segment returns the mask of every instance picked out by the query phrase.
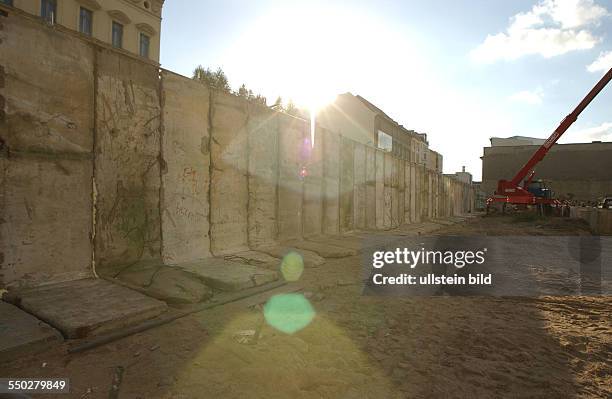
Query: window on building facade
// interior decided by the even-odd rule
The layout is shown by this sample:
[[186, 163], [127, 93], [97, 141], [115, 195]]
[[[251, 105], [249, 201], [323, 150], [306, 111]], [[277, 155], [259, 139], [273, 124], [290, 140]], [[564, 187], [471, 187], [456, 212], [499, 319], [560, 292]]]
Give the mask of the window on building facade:
[[150, 41], [150, 37], [144, 33], [140, 33], [140, 56], [147, 58], [149, 58]]
[[112, 43], [113, 47], [118, 48], [122, 48], [123, 42], [123, 25], [113, 20], [112, 25]]
[[79, 14], [79, 30], [80, 32], [89, 36], [92, 36], [93, 24], [93, 12], [81, 6]]
[[377, 147], [385, 151], [391, 152], [393, 149], [393, 143], [392, 136], [383, 132], [384, 131], [378, 131], [378, 134]]
[[53, 23], [57, 20], [57, 0], [41, 0], [41, 17], [48, 22]]

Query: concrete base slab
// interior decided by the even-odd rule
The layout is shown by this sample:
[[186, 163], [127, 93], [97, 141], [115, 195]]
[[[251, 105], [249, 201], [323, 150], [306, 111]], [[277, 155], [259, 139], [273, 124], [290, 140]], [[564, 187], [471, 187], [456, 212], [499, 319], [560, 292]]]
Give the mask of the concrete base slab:
[[210, 288], [226, 291], [236, 291], [258, 286], [275, 281], [279, 279], [279, 274], [275, 271], [270, 270], [242, 263], [229, 261], [222, 258], [208, 258], [193, 262], [173, 266], [184, 270], [196, 274], [202, 278]]
[[181, 269], [169, 266], [148, 266], [132, 268], [123, 271], [116, 276], [118, 280], [149, 296], [162, 300], [168, 303], [178, 304], [183, 303], [196, 303], [204, 301], [212, 297], [213, 293], [211, 288], [207, 286], [203, 278], [195, 273], [191, 273]]
[[299, 253], [302, 257], [304, 262], [304, 267], [312, 266], [316, 266], [321, 265], [325, 263], [325, 259], [316, 253], [308, 250], [297, 248], [290, 246], [277, 245], [273, 246], [263, 247], [257, 248], [257, 251], [262, 252], [274, 257], [282, 259], [286, 255], [291, 252], [295, 252]]
[[329, 244], [312, 241], [303, 240], [286, 242], [285, 244], [302, 250], [306, 250], [317, 253], [319, 255], [325, 258], [340, 258], [357, 255], [357, 251], [343, 247], [340, 247]]
[[147, 320], [160, 314], [167, 310], [167, 306], [164, 302], [151, 298], [132, 290], [101, 279], [85, 279], [12, 292], [8, 293], [8, 300], [59, 330], [67, 338], [81, 338], [105, 333]]
[[225, 260], [256, 266], [264, 267], [268, 269], [276, 269], [279, 267], [281, 260], [266, 253], [255, 251], [245, 251], [223, 256]]
[[24, 356], [36, 354], [52, 348], [55, 345], [63, 340], [61, 334], [47, 324], [11, 304], [0, 301], [0, 362], [14, 360]]

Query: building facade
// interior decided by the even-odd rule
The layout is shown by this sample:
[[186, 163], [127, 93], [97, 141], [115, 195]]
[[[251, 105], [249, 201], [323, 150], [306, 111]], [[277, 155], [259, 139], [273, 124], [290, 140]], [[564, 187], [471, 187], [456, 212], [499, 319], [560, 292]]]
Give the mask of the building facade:
[[159, 63], [161, 19], [164, 0], [0, 0], [0, 4], [19, 9], [33, 15], [38, 16], [50, 24], [57, 24], [91, 38], [155, 62]]
[[[536, 165], [534, 179], [546, 182], [555, 193], [557, 198], [584, 201], [594, 201], [602, 197], [612, 194], [612, 142], [595, 142], [591, 143], [567, 144], [555, 144], [543, 160]], [[499, 179], [510, 180], [538, 149], [539, 145], [528, 145], [526, 146], [503, 146], [485, 147], [482, 158], [482, 190], [488, 195], [494, 194]]]
[[508, 138], [492, 137], [490, 139], [491, 145], [492, 147], [505, 146], [536, 145], [543, 145], [546, 139], [535, 138], [523, 136], [513, 136]]
[[317, 115], [317, 123], [324, 127], [337, 132], [360, 143], [386, 151], [401, 159], [407, 160], [417, 164], [425, 166], [432, 170], [442, 171], [442, 156], [428, 148], [427, 135], [407, 129], [392, 119], [379, 108], [361, 96], [348, 93], [338, 95], [334, 103], [319, 111]]

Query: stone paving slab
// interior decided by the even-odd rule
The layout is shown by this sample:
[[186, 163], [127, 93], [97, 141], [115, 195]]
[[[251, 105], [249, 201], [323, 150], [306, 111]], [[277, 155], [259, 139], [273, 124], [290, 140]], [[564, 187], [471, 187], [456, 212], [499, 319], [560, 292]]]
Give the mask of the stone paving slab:
[[4, 301], [0, 301], [0, 362], [14, 360], [24, 356], [36, 354], [50, 349], [55, 345], [63, 341], [61, 334], [52, 327], [15, 306]]
[[102, 279], [85, 279], [12, 292], [7, 296], [9, 301], [42, 320], [59, 330], [67, 338], [83, 338], [89, 336], [101, 334], [135, 324], [154, 317], [167, 310], [167, 305], [163, 302], [122, 286], [117, 285]]
[[172, 266], [198, 275], [203, 279], [208, 286], [214, 289], [225, 291], [236, 291], [258, 286], [278, 280], [279, 276], [278, 272], [247, 264], [231, 261], [221, 258], [207, 258], [196, 261]]

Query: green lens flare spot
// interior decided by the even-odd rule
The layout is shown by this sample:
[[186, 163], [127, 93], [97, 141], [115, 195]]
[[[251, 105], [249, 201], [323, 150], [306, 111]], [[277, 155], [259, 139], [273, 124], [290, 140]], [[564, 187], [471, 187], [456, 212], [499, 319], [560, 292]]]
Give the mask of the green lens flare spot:
[[264, 316], [267, 323], [272, 327], [287, 334], [292, 334], [303, 329], [311, 322], [315, 315], [315, 311], [310, 303], [302, 294], [292, 293], [288, 294], [282, 294], [276, 295], [269, 299], [264, 308]]
[[295, 252], [290, 252], [283, 257], [281, 265], [281, 272], [285, 280], [291, 282], [298, 281], [303, 273], [304, 267], [303, 258], [299, 253]]

